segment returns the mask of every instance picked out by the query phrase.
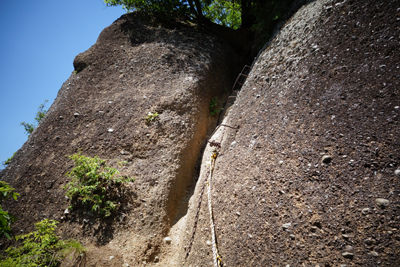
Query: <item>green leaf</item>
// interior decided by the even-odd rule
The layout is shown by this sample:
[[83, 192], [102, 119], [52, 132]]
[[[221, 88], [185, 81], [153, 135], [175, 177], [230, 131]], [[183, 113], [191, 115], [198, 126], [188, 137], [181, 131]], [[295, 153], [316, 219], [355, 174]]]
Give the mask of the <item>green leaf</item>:
[[76, 250], [78, 255], [84, 253], [85, 250], [79, 242], [75, 241], [64, 242], [58, 238], [54, 232], [56, 228], [57, 221], [51, 220], [44, 220], [34, 225], [36, 226], [36, 231], [23, 235], [17, 236], [16, 239], [19, 245], [18, 247], [11, 246], [4, 251], [8, 257], [4, 260], [0, 261], [0, 266], [29, 266], [50, 266], [55, 267], [60, 265], [62, 259], [69, 253], [68, 251]]
[[[73, 201], [80, 202], [84, 205], [91, 206], [91, 210], [107, 216], [111, 213], [108, 210], [111, 205], [111, 210], [115, 210], [116, 204], [115, 202], [111, 201], [111, 198], [116, 198], [109, 193], [120, 190], [118, 188], [114, 188], [115, 185], [122, 182], [122, 177], [115, 177], [115, 175], [120, 173], [117, 169], [109, 167], [106, 165], [105, 161], [96, 156], [93, 158], [82, 155], [80, 150], [77, 154], [69, 156], [70, 159], [74, 160], [74, 168], [69, 172], [66, 175], [72, 178], [72, 181], [62, 188], [67, 190], [66, 195], [70, 197]], [[134, 181], [134, 178], [125, 178], [123, 182]]]
[[6, 232], [4, 232], [4, 234], [7, 238], [7, 239], [11, 240], [11, 236]]

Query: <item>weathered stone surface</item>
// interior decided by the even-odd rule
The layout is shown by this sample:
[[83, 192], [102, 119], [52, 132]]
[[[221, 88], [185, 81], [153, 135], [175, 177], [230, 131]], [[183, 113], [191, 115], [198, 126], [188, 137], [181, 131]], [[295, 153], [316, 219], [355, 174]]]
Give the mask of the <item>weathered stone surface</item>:
[[[8, 181], [20, 193], [19, 202], [6, 204], [7, 210], [19, 217], [14, 229], [31, 230], [35, 222], [43, 219], [40, 214], [64, 215], [64, 211], [69, 205], [62, 188], [69, 179], [64, 175], [73, 168], [72, 162], [65, 156], [77, 153], [81, 148], [84, 155], [102, 157], [112, 166], [117, 167], [117, 161], [128, 161], [126, 165], [120, 169], [124, 175], [135, 177], [136, 181], [128, 186], [126, 196], [119, 207], [121, 215], [103, 222], [89, 214], [77, 214], [71, 211], [60, 226], [64, 238], [77, 237], [86, 243], [95, 242], [115, 251], [113, 261], [122, 257], [133, 267], [145, 260], [149, 265], [159, 252], [164, 238], [175, 221], [184, 214], [185, 206], [181, 205], [196, 177], [196, 163], [207, 136], [214, 130], [218, 116], [211, 116], [209, 110], [210, 99], [217, 97], [221, 103], [236, 76], [236, 55], [226, 42], [213, 35], [199, 32], [193, 27], [179, 26], [169, 29], [144, 23], [137, 15], [132, 13], [123, 16], [101, 32], [97, 42], [90, 49], [76, 57], [74, 64], [76, 70], [63, 85], [47, 114], [22, 148], [18, 151], [9, 167], [0, 173], [0, 179]], [[158, 112], [158, 119], [148, 124], [144, 117], [150, 112]], [[45, 181], [54, 181], [54, 185], [48, 190]], [[91, 218], [89, 224], [82, 222], [85, 217]], [[91, 256], [94, 261], [101, 257]], [[105, 266], [99, 261], [97, 266]]]
[[[400, 187], [397, 176], [393, 175], [398, 167], [400, 151], [399, 110], [395, 108], [400, 102], [400, 66], [398, 14], [400, 1], [312, 1], [300, 9], [284, 26], [257, 59], [244, 86], [223, 123], [240, 129], [221, 127], [211, 139], [222, 143], [212, 179], [212, 201], [219, 255], [226, 266], [336, 266], [347, 265], [370, 266], [375, 265], [396, 266], [400, 260], [400, 240], [390, 229], [399, 227], [398, 208]], [[210, 238], [212, 233], [197, 231], [192, 249], [187, 259], [182, 258], [185, 266], [199, 266], [212, 260], [211, 249], [204, 246], [203, 238]], [[209, 166], [204, 162], [195, 193], [190, 202], [185, 247], [189, 243], [200, 194]], [[203, 200], [197, 229], [209, 226], [207, 201]], [[395, 203], [382, 210], [374, 204], [377, 197], [384, 197]], [[203, 162], [210, 161], [211, 149], [206, 148]], [[323, 155], [332, 156], [330, 164], [321, 163]], [[290, 221], [293, 225], [285, 231], [281, 226]], [[370, 250], [379, 251], [379, 257], [368, 255]], [[343, 251], [351, 245], [351, 251]], [[289, 238], [292, 233], [296, 239]]]
[[[0, 173], [0, 179], [9, 181], [21, 194], [17, 205], [8, 205], [9, 210], [22, 219], [16, 225], [17, 229], [28, 229], [45, 214], [65, 215], [59, 230], [67, 237], [80, 237], [87, 242], [96, 242], [103, 246], [91, 248], [87, 258], [96, 260], [96, 255], [113, 258], [114, 266], [154, 266], [210, 266], [212, 262], [212, 227], [214, 223], [218, 250], [225, 266], [396, 266], [400, 261], [398, 168], [400, 151], [399, 119], [400, 87], [399, 18], [400, 2], [394, 0], [372, 1], [353, 1], [319, 0], [305, 5], [285, 24], [257, 59], [247, 80], [223, 122], [233, 128], [221, 126], [211, 139], [221, 144], [212, 176], [210, 176], [214, 146], [205, 148], [200, 174], [197, 181], [196, 161], [206, 137], [213, 129], [216, 118], [209, 116], [209, 102], [212, 97], [223, 97], [223, 90], [229, 87], [233, 53], [215, 38], [186, 28], [166, 29], [145, 25], [132, 15], [124, 16], [101, 34], [97, 43], [73, 61], [77, 72], [64, 84], [48, 114], [6, 170]], [[65, 174], [73, 165], [63, 156], [77, 152], [80, 147], [87, 155], [128, 162], [122, 171], [138, 180], [129, 187], [129, 199], [121, 204], [121, 216], [105, 224], [91, 217], [88, 223], [79, 216], [63, 213], [68, 204], [61, 188], [66, 182]], [[150, 112], [160, 114], [158, 121], [147, 123], [143, 118]], [[381, 210], [376, 204], [376, 198], [384, 198], [391, 203]], [[167, 236], [174, 240], [169, 245], [162, 241]], [[208, 204], [212, 204], [213, 218], [211, 223]], [[193, 195], [189, 186], [197, 182]], [[104, 266], [99, 261], [88, 266]], [[190, 196], [189, 207], [186, 214], [186, 201]], [[51, 187], [45, 186], [48, 181], [54, 181]], [[282, 227], [290, 221], [290, 227]]]

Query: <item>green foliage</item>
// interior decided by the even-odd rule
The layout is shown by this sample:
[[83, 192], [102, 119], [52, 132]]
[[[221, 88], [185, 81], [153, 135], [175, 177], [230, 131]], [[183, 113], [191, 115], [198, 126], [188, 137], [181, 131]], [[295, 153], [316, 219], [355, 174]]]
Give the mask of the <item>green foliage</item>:
[[216, 97], [212, 98], [209, 105], [210, 115], [215, 116], [213, 115], [217, 115], [221, 110], [222, 112], [223, 108], [217, 108], [218, 104], [218, 99], [219, 98]]
[[159, 115], [157, 112], [153, 113], [149, 112], [146, 117], [143, 118], [149, 123], [153, 122], [157, 120]]
[[12, 156], [7, 159], [7, 160], [2, 163], [4, 167], [8, 165], [9, 165], [12, 160], [14, 155], [15, 155], [16, 152], [14, 152]]
[[107, 6], [116, 6], [121, 5], [127, 12], [132, 11], [142, 11], [151, 14], [155, 17], [162, 19], [167, 19], [182, 18], [186, 17], [190, 15], [189, 7], [187, 1], [179, 0], [170, 0], [166, 1], [154, 0], [103, 0]]
[[13, 236], [13, 233], [10, 226], [18, 219], [16, 217], [3, 210], [3, 209], [0, 204], [0, 236], [5, 235], [10, 241]]
[[35, 118], [34, 118], [36, 122], [35, 124], [25, 123], [27, 122], [22, 122], [20, 125], [24, 126], [25, 133], [29, 136], [34, 130], [40, 122], [43, 117], [45, 116], [47, 111], [45, 109], [44, 111], [45, 103], [49, 102], [46, 99], [45, 102], [41, 104], [40, 105], [37, 110], [38, 110]]
[[44, 111], [45, 103], [49, 102], [47, 101], [49, 100], [45, 100], [45, 102], [41, 104], [40, 105], [38, 109], [37, 115], [36, 115], [35, 119], [38, 124], [44, 117], [47, 111], [45, 109]]
[[205, 14], [206, 18], [213, 22], [230, 28], [237, 29], [241, 26], [241, 6], [238, 1], [214, 0], [216, 1], [211, 1], [210, 5], [205, 5], [203, 9]]
[[17, 198], [19, 195], [18, 193], [14, 192], [15, 189], [11, 187], [10, 186], [7, 182], [3, 181], [0, 181], [0, 201], [7, 199], [10, 197], [14, 198], [14, 200], [17, 200]]
[[[106, 166], [105, 160], [103, 160], [96, 156], [94, 158], [83, 156], [80, 151], [79, 153], [69, 156], [70, 159], [74, 160], [75, 167], [66, 175], [73, 180], [65, 186], [64, 189], [68, 189], [66, 195], [71, 198], [73, 202], [81, 203], [90, 207], [92, 211], [96, 212], [106, 217], [111, 215], [116, 210], [118, 197], [123, 193], [120, 184], [134, 181], [134, 178], [124, 177], [113, 177], [120, 173], [117, 169]], [[73, 204], [68, 209], [74, 209]]]
[[31, 136], [30, 135], [36, 127], [35, 126], [35, 125], [28, 123], [24, 122], [23, 121], [20, 125], [24, 126], [25, 134], [26, 132], [27, 136]]
[[[0, 236], [5, 235], [10, 240], [13, 235], [10, 225], [15, 222], [17, 218], [2, 209], [1, 205], [0, 207]], [[0, 201], [2, 201], [11, 197], [16, 201], [19, 194], [13, 191], [16, 190], [10, 186], [7, 182], [1, 181], [0, 182]]]
[[241, 25], [241, 6], [238, 1], [224, 0], [167, 0], [102, 0], [109, 6], [114, 6], [121, 5], [127, 11], [144, 11], [151, 14], [156, 17], [173, 20], [179, 18], [183, 20], [190, 20], [195, 19], [202, 20], [204, 17], [213, 22], [224, 26], [236, 29]]
[[72, 251], [76, 252], [80, 258], [85, 252], [85, 250], [81, 244], [75, 240], [63, 241], [56, 236], [55, 232], [57, 221], [46, 219], [35, 224], [36, 231], [23, 235], [17, 236], [16, 241], [20, 240], [20, 246], [15, 247], [13, 246], [8, 248], [5, 252], [8, 256], [8, 257], [0, 262], [0, 267], [18, 267], [23, 266], [30, 267], [45, 266], [54, 267], [59, 266], [63, 258]]
[[168, 0], [102, 0], [109, 6], [122, 5], [125, 10], [130, 11], [144, 11], [156, 18], [161, 18], [171, 20], [179, 20], [184, 21], [196, 20], [201, 23], [204, 22], [211, 22], [235, 29], [242, 27], [247, 28], [251, 28], [256, 34], [259, 41], [261, 46], [268, 40], [276, 24], [289, 9], [294, 0], [270, 0], [266, 1], [254, 0]]

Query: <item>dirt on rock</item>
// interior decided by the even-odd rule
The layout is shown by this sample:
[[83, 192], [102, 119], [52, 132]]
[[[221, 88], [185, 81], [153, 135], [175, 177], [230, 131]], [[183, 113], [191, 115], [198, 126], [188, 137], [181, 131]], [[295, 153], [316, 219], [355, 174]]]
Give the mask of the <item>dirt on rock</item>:
[[[221, 127], [212, 139], [221, 143], [212, 178], [212, 203], [216, 235], [216, 244], [224, 266], [400, 266], [400, 148], [399, 119], [400, 108], [400, 32], [399, 1], [325, 1], [312, 1], [300, 9], [283, 27], [258, 58], [231, 111], [223, 123], [240, 129]], [[201, 175], [190, 204], [181, 256], [182, 266], [213, 266], [212, 238], [207, 193], [203, 195], [198, 219], [196, 218], [201, 192], [210, 169], [212, 148], [208, 147], [204, 156]], [[189, 243], [193, 243], [188, 257], [186, 253]]]
[[[97, 41], [89, 50], [77, 56], [74, 61], [75, 71], [63, 85], [55, 101], [44, 118], [21, 149], [17, 152], [9, 166], [0, 173], [0, 179], [9, 182], [20, 195], [17, 202], [9, 201], [4, 208], [19, 218], [13, 228], [17, 233], [31, 231], [35, 223], [46, 218], [61, 221], [58, 231], [63, 238], [76, 238], [89, 248], [85, 266], [119, 266], [123, 263], [132, 266], [138, 266], [145, 262], [156, 262], [162, 242], [174, 221], [185, 211], [185, 199], [195, 182], [198, 175], [197, 161], [206, 139], [214, 129], [218, 118], [210, 115], [209, 106], [211, 99], [217, 97], [220, 106], [234, 80], [239, 57], [226, 42], [211, 34], [202, 33], [191, 27], [181, 25], [165, 28], [145, 23], [139, 14], [131, 13], [123, 16], [102, 32]], [[66, 157], [80, 151], [87, 156], [98, 156], [127, 176], [134, 177], [136, 181], [128, 185], [126, 197], [121, 200], [118, 216], [103, 220], [89, 212], [65, 212], [69, 204], [63, 188], [70, 180], [65, 174], [73, 168], [73, 162]], [[145, 119], [149, 112], [159, 114], [157, 120], [148, 123]], [[116, 165], [121, 161], [129, 162], [121, 168]]]

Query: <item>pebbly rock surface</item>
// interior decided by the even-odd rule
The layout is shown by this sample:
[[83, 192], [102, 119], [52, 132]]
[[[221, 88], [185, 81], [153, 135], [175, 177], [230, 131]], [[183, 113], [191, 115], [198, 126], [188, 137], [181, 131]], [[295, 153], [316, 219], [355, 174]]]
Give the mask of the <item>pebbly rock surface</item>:
[[[155, 27], [145, 23], [135, 14], [125, 15], [103, 31], [95, 45], [74, 59], [75, 73], [65, 82], [46, 116], [6, 169], [0, 173], [0, 179], [10, 182], [20, 195], [18, 202], [8, 201], [3, 207], [19, 218], [14, 228], [17, 232], [32, 230], [35, 222], [46, 218], [60, 220], [59, 233], [63, 238], [76, 237], [87, 246], [86, 266], [213, 266], [213, 246], [217, 248], [224, 266], [397, 266], [400, 261], [400, 144], [399, 126], [400, 98], [399, 94], [400, 72], [400, 2], [393, 0], [372, 1], [338, 0], [309, 1], [287, 21], [257, 58], [246, 82], [223, 121], [226, 126], [221, 126], [210, 140], [214, 145], [205, 147], [199, 176], [196, 164], [207, 136], [214, 130], [217, 118], [209, 115], [209, 102], [215, 97], [224, 98], [237, 74], [235, 53], [228, 44], [214, 36], [181, 26], [172, 28]], [[67, 156], [80, 150], [85, 155], [102, 157], [112, 166], [123, 160], [129, 163], [120, 169], [123, 175], [136, 177], [136, 181], [128, 185], [117, 217], [101, 220], [89, 213], [68, 211], [69, 202], [62, 187], [69, 181], [65, 174], [74, 166]], [[161, 114], [153, 123], [144, 119], [149, 112]], [[216, 243], [210, 234], [215, 223]], [[213, 214], [212, 221], [209, 213], [210, 203]]]
[[[210, 115], [209, 102], [215, 97], [221, 100], [234, 81], [236, 73], [237, 56], [227, 43], [215, 36], [199, 32], [193, 28], [177, 25], [171, 28], [147, 25], [136, 13], [123, 16], [102, 32], [94, 46], [74, 59], [75, 71], [62, 86], [55, 101], [45, 117], [13, 159], [12, 163], [0, 174], [0, 179], [9, 182], [20, 195], [17, 202], [9, 201], [4, 208], [19, 218], [14, 227], [16, 232], [32, 230], [34, 223], [46, 218], [61, 221], [59, 232], [63, 238], [77, 238], [90, 247], [87, 257], [87, 266], [119, 266], [123, 263], [132, 266], [159, 261], [157, 255], [163, 240], [179, 213], [179, 206], [196, 178], [196, 163], [207, 137], [215, 128], [217, 117]], [[70, 180], [65, 174], [72, 169], [74, 163], [65, 156], [76, 154], [80, 149], [85, 156], [98, 156], [106, 160], [108, 164], [119, 169], [124, 176], [134, 177], [136, 181], [128, 185], [126, 196], [120, 206], [119, 215], [103, 221], [89, 212], [85, 213], [66, 210], [69, 205], [63, 187]], [[150, 113], [159, 113], [157, 120], [148, 123], [144, 118]], [[122, 168], [116, 166], [118, 161], [128, 161]]]
[[[400, 161], [399, 107], [400, 103], [400, 2], [391, 0], [381, 1], [336, 1], [320, 0], [304, 5], [284, 26], [260, 55], [224, 123], [240, 129], [220, 127], [212, 139], [221, 142], [213, 176], [211, 193], [217, 245], [224, 266], [398, 266], [400, 259], [400, 186], [398, 172]], [[207, 147], [198, 184], [190, 203], [187, 223], [183, 233], [185, 237], [178, 266], [213, 266], [212, 246], [207, 245], [212, 238], [206, 188], [200, 203], [200, 197], [210, 166], [212, 147]], [[187, 257], [186, 252], [190, 245], [191, 249]]]

